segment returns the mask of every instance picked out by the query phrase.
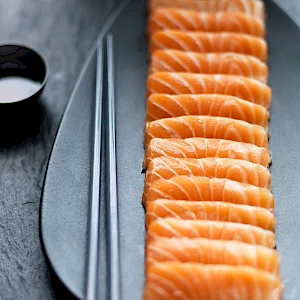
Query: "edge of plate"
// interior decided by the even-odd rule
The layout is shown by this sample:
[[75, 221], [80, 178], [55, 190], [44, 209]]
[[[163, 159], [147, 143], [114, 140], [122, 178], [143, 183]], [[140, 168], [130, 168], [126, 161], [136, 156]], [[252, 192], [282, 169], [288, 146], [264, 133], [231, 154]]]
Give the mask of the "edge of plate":
[[[41, 202], [39, 218], [40, 236], [43, 251], [45, 255], [48, 262], [58, 278], [66, 287], [72, 294], [78, 298], [82, 298], [83, 295], [79, 295], [73, 288], [64, 278], [56, 268], [51, 255], [47, 249], [47, 241], [44, 237], [43, 222], [42, 222], [44, 190], [47, 183], [47, 178], [49, 167], [51, 163], [52, 159], [52, 154], [54, 151], [56, 146], [56, 142], [59, 136], [67, 115], [73, 102], [74, 97], [79, 87], [81, 81], [84, 76], [93, 56], [94, 56], [97, 48], [97, 44], [98, 43], [94, 42], [82, 67], [79, 75], [77, 79], [72, 93], [69, 101], [64, 112], [61, 120], [59, 123], [58, 129], [56, 134], [54, 140], [50, 153], [46, 168], [41, 197]], [[110, 28], [114, 23], [117, 18], [125, 8], [131, 0], [126, 0], [119, 4], [111, 13], [108, 17], [104, 24], [102, 29], [97, 37], [103, 37], [108, 32]]]

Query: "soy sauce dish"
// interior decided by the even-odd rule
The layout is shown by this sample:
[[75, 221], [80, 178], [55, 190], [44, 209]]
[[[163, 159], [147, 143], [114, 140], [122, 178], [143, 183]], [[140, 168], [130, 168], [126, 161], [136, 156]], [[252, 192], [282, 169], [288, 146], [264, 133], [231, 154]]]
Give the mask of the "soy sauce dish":
[[35, 102], [40, 96], [46, 84], [48, 76], [48, 65], [45, 58], [36, 50], [26, 45], [8, 44], [0, 44], [0, 110], [6, 108], [17, 108]]

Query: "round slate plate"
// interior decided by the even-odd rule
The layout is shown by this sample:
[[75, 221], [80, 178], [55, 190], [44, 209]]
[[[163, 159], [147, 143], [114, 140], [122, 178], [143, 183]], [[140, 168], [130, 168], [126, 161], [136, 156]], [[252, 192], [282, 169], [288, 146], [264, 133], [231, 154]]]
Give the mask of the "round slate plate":
[[[91, 126], [95, 88], [96, 56], [93, 48], [78, 81], [58, 133], [49, 163], [44, 189], [41, 213], [41, 231], [46, 253], [53, 268], [64, 283], [78, 298], [83, 298], [84, 291], [88, 209], [92, 135]], [[143, 131], [145, 112], [145, 86], [148, 66], [147, 41], [145, 34], [146, 13], [144, 1], [133, 0], [126, 5], [110, 29], [115, 41], [116, 72], [115, 76], [118, 179], [122, 295], [124, 300], [137, 300], [142, 298], [144, 279], [144, 212], [141, 202], [144, 179], [141, 173], [144, 152], [143, 147]], [[270, 127], [270, 144], [273, 162], [271, 169], [273, 180], [272, 190], [275, 196], [276, 207], [275, 214], [277, 219], [276, 232], [277, 246], [281, 259], [281, 274], [285, 287], [283, 300], [300, 299], [300, 256], [299, 252], [300, 212], [300, 130], [300, 31], [293, 21], [273, 2], [266, 1], [269, 51], [270, 85], [273, 91]], [[101, 299], [105, 299], [107, 295], [106, 234], [105, 195], [101, 196], [100, 250], [99, 261], [100, 268], [99, 281]], [[102, 185], [106, 184], [105, 176], [102, 176]], [[103, 168], [105, 171], [105, 158]]]

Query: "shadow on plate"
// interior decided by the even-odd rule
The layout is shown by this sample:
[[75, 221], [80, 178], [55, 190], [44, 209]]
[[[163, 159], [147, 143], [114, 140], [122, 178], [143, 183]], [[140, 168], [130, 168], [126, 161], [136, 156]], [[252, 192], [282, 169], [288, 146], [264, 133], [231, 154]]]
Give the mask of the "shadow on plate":
[[72, 295], [62, 283], [51, 268], [48, 262], [49, 270], [50, 270], [51, 282], [51, 286], [53, 290], [54, 296], [56, 300], [77, 300], [79, 299]]

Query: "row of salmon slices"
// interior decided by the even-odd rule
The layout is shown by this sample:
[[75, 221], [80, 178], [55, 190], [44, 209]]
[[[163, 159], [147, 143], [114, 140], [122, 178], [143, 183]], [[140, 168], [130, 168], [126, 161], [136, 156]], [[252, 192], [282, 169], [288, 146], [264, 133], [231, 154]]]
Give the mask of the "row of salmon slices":
[[146, 212], [145, 300], [179, 299], [184, 300], [281, 300], [283, 286], [281, 282], [279, 256], [275, 249], [275, 234], [274, 197], [271, 190], [270, 156], [268, 126], [272, 92], [268, 84], [268, 68], [267, 64], [268, 46], [265, 40], [265, 8], [263, 2], [258, 0], [149, 0], [149, 15], [148, 30], [150, 59], [147, 86], [147, 107], [145, 129], [145, 157], [144, 161], [145, 183], [143, 202]]

